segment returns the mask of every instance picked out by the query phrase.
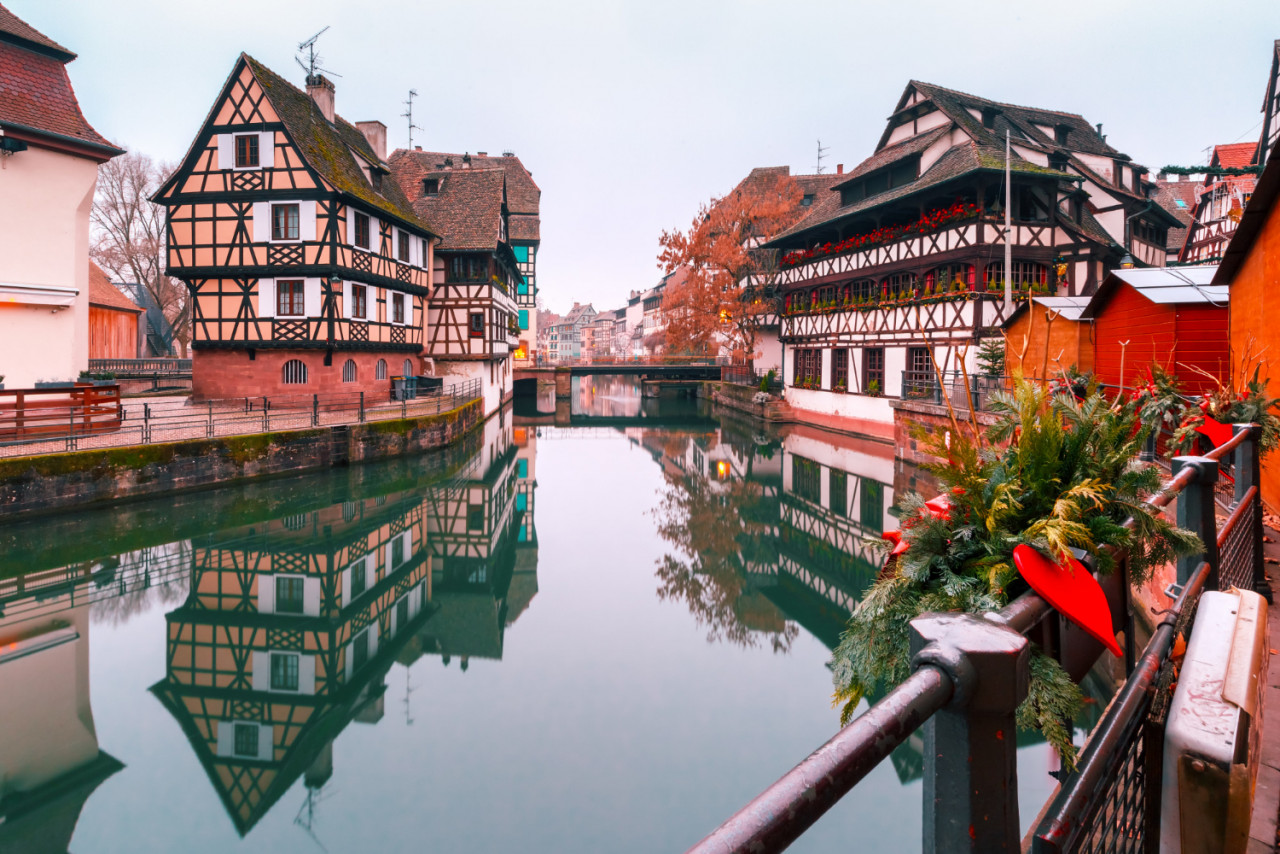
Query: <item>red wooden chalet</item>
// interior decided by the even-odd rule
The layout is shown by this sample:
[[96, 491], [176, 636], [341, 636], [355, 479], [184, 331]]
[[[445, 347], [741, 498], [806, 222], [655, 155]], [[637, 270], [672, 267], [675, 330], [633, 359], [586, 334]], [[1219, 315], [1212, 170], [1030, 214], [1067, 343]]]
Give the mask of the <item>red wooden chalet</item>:
[[1177, 373], [1186, 394], [1203, 394], [1216, 386], [1202, 371], [1228, 382], [1230, 370], [1230, 354], [1228, 330], [1228, 292], [1225, 286], [1211, 284], [1217, 266], [1171, 268], [1119, 269], [1107, 277], [1081, 317], [1095, 323], [1095, 370], [1100, 383], [1134, 386], [1140, 382], [1154, 361]]

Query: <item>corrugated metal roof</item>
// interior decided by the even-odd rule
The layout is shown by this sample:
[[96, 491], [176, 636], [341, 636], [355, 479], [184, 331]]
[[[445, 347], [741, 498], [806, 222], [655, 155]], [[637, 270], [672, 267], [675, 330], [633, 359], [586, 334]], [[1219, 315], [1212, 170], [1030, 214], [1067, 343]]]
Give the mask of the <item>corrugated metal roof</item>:
[[1090, 301], [1090, 297], [1084, 296], [1064, 296], [1062, 297], [1036, 297], [1032, 300], [1037, 304], [1056, 313], [1062, 318], [1072, 321], [1079, 321]]
[[1137, 268], [1116, 270], [1111, 274], [1133, 287], [1146, 298], [1157, 304], [1214, 303], [1225, 304], [1228, 300], [1228, 288], [1223, 285], [1211, 285], [1218, 265], [1188, 267]]

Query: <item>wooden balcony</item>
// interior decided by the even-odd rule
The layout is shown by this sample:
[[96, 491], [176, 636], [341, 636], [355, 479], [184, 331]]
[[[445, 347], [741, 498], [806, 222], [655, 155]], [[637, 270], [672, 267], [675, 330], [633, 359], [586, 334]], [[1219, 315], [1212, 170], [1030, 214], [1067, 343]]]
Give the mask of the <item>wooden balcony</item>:
[[[1002, 326], [1007, 316], [1002, 291], [981, 291], [931, 298], [922, 298], [880, 303], [873, 306], [851, 306], [792, 313], [781, 316], [781, 339], [788, 343], [819, 344], [826, 342], [837, 344], [856, 344], [862, 341], [882, 343], [896, 339], [907, 340], [925, 330], [934, 335], [942, 334], [971, 335], [977, 330]], [[1027, 297], [1024, 291], [1014, 302], [1014, 308]]]
[[[780, 271], [774, 283], [781, 288], [879, 274], [884, 267], [929, 266], [931, 257], [996, 244], [1003, 244], [1003, 225], [992, 218], [979, 218], [959, 222], [928, 233], [905, 236], [893, 241], [836, 255], [817, 257]], [[1043, 250], [1050, 257], [1056, 246], [1075, 241], [1065, 229], [1048, 223], [1023, 223], [1014, 222], [1012, 226], [1014, 246]]]

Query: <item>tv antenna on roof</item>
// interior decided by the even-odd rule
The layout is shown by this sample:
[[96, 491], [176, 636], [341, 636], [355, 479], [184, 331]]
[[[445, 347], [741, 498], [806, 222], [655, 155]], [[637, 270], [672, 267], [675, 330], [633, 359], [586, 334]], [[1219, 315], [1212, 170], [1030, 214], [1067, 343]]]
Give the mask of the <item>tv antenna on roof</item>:
[[415, 128], [421, 130], [422, 128], [413, 123], [412, 114], [412, 101], [418, 94], [415, 89], [410, 89], [408, 93], [408, 99], [404, 102], [408, 108], [401, 116], [406, 118], [408, 122], [408, 146], [409, 150], [413, 150], [413, 139], [412, 132]]
[[317, 76], [317, 72], [324, 72], [336, 77], [343, 76], [322, 67], [323, 57], [316, 52], [315, 47], [318, 38], [331, 27], [327, 26], [311, 37], [298, 44], [298, 51], [306, 51], [307, 58], [305, 62], [300, 55], [294, 58], [307, 74], [307, 82], [309, 86]]
[[822, 162], [826, 155], [826, 153], [829, 148], [823, 146], [819, 138], [817, 141], [817, 153], [816, 174], [823, 174], [823, 169]]

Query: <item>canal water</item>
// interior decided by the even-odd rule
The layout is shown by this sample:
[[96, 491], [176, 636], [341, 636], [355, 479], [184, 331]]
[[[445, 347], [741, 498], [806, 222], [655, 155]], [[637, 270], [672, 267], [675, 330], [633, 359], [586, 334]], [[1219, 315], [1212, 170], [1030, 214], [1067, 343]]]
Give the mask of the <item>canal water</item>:
[[[631, 380], [576, 379], [571, 401], [519, 400], [463, 445], [445, 453], [305, 476], [262, 481], [0, 527], [0, 852], [626, 852], [683, 851], [837, 731], [828, 664], [846, 617], [878, 569], [862, 538], [894, 528], [894, 496], [915, 484], [887, 447], [797, 427], [781, 433], [685, 399], [643, 399]], [[917, 849], [921, 831], [921, 741], [905, 744], [791, 850], [805, 852]], [[1053, 786], [1054, 757], [1044, 745], [1025, 737], [1019, 762], [1025, 825]]]

